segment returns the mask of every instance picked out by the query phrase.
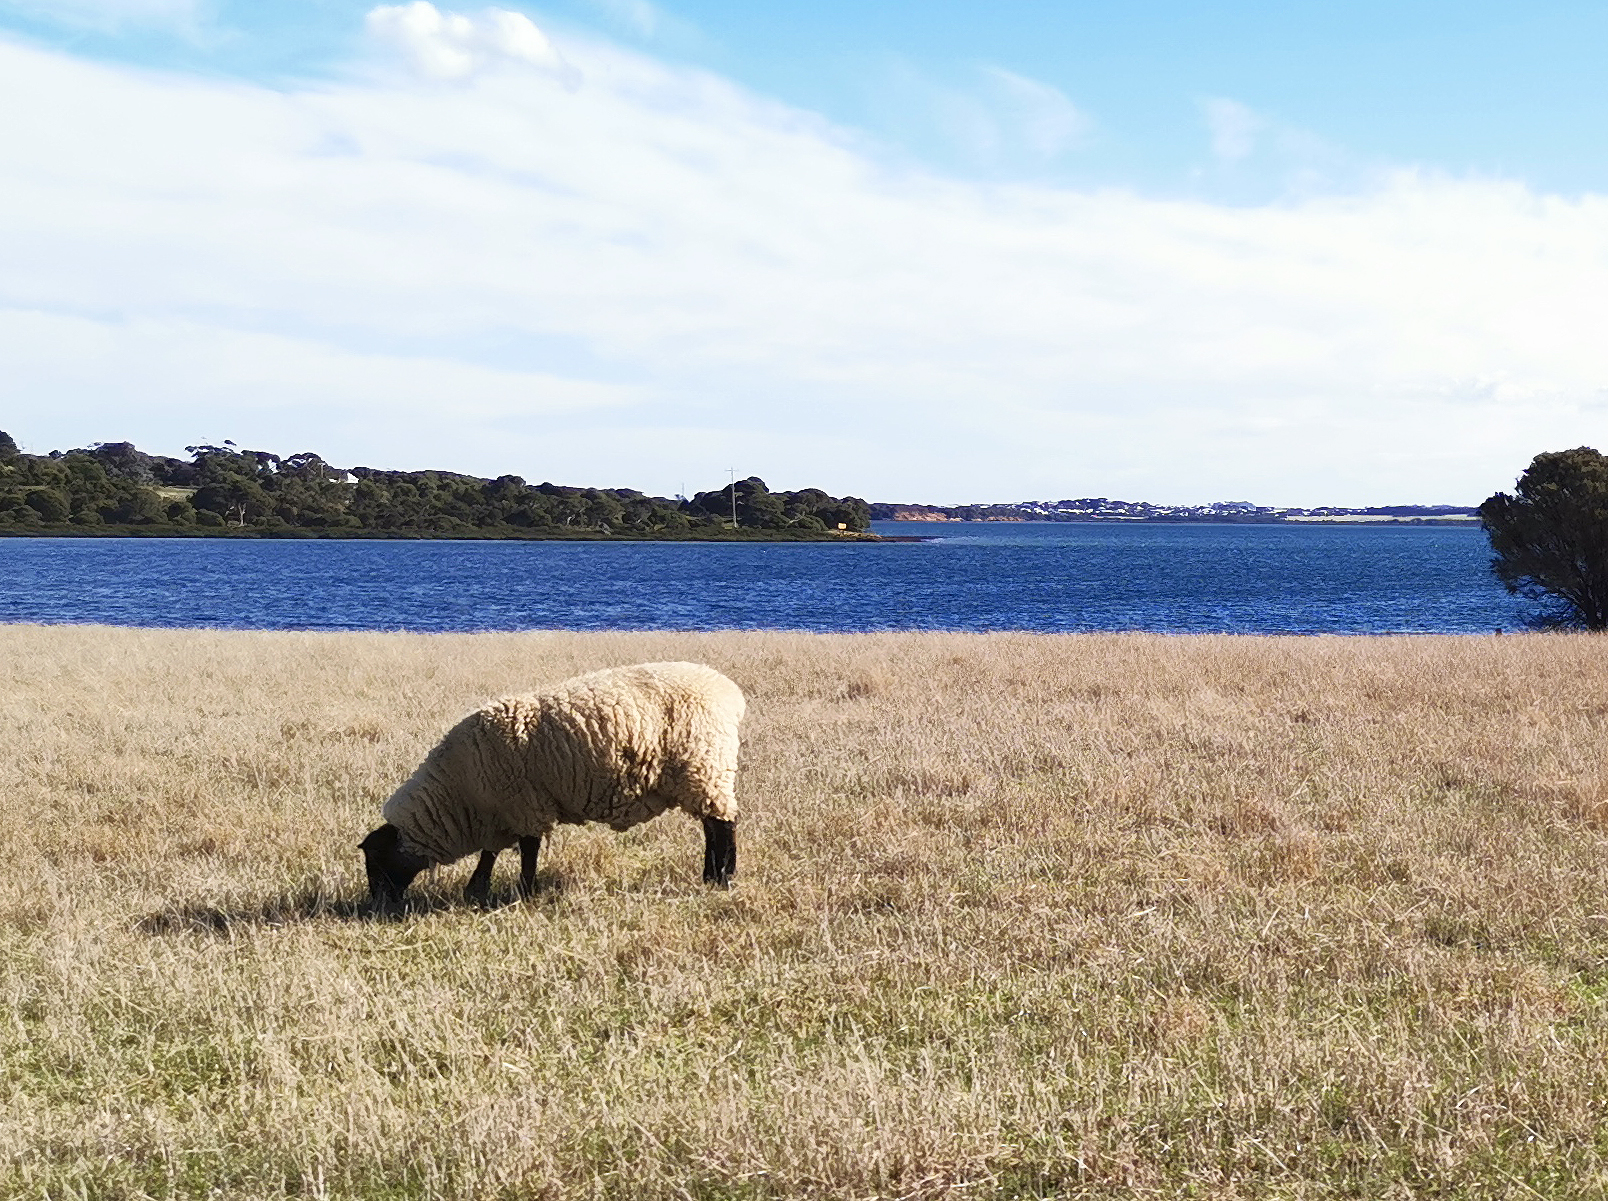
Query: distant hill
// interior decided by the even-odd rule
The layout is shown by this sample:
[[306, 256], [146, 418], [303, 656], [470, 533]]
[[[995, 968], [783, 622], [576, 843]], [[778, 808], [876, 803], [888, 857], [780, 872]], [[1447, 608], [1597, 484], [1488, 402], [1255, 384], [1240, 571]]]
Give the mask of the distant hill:
[[651, 497], [634, 490], [531, 484], [514, 474], [487, 479], [445, 471], [395, 471], [364, 467], [337, 468], [310, 452], [286, 456], [224, 444], [186, 447], [189, 459], [147, 454], [128, 443], [105, 443], [42, 455], [22, 454], [11, 437], [0, 431], [0, 535], [114, 534], [175, 536], [726, 540], [821, 540], [862, 533], [870, 523], [869, 507], [859, 498], [835, 498], [817, 489], [772, 493], [758, 476], [688, 498]]
[[1463, 524], [1478, 521], [1476, 508], [1444, 505], [1424, 506], [1409, 505], [1350, 508], [1332, 506], [1309, 508], [1258, 506], [1246, 501], [1226, 501], [1198, 506], [1174, 506], [1096, 498], [1053, 501], [1029, 501], [1001, 504], [950, 506], [873, 502], [869, 507], [873, 520], [914, 521], [985, 521], [992, 522], [1055, 521], [1065, 522], [1120, 521], [1203, 522], [1240, 524], [1255, 523], [1314, 522]]

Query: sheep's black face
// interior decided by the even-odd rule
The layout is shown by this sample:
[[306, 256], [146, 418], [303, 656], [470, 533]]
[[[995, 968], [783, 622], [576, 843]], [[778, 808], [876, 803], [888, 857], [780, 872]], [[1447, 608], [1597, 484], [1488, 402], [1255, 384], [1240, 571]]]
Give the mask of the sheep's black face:
[[359, 845], [363, 849], [372, 902], [378, 908], [388, 910], [398, 907], [407, 888], [416, 876], [429, 865], [426, 859], [407, 851], [401, 846], [399, 829], [388, 823], [370, 833]]

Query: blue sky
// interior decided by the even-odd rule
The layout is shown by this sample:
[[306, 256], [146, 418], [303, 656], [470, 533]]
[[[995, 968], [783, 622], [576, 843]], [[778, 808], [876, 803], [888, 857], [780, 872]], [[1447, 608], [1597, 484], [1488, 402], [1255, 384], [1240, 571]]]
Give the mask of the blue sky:
[[1107, 495], [1181, 502], [1243, 497], [1271, 503], [1473, 502], [1508, 484], [1535, 451], [1600, 441], [1608, 411], [1608, 174], [1605, 4], [1030, 3], [883, 5], [558, 0], [545, 6], [171, 0], [0, 0], [0, 356], [0, 424], [33, 450], [127, 437], [155, 451], [226, 437], [283, 452], [316, 448], [338, 463], [426, 466], [672, 491], [742, 472], [881, 499], [949, 501]]
[[[987, 5], [937, 0], [911, 5], [737, 3], [730, 0], [686, 0], [671, 7], [640, 0], [560, 0], [542, 6], [508, 3], [547, 29], [594, 32], [678, 62], [696, 64], [882, 141], [886, 149], [956, 171], [995, 176], [1048, 176], [1073, 183], [1195, 193], [1278, 188], [1278, 171], [1302, 150], [1276, 146], [1278, 130], [1299, 135], [1336, 175], [1395, 165], [1516, 178], [1548, 191], [1571, 193], [1608, 189], [1608, 101], [1600, 57], [1608, 39], [1608, 6], [1596, 0], [1237, 3], [1200, 4], [1173, 0], [999, 0]], [[0, 0], [3, 25], [50, 45], [119, 61], [277, 82], [341, 72], [363, 47], [366, 0], [234, 0], [214, 4], [177, 0]], [[989, 68], [1010, 71], [1056, 88], [1089, 118], [1087, 133], [1050, 164], [1035, 156], [979, 153], [932, 111], [942, 94], [976, 94], [986, 104]], [[1211, 98], [1231, 98], [1265, 120], [1260, 163], [1242, 165], [1245, 181], [1217, 169], [1200, 106]]]

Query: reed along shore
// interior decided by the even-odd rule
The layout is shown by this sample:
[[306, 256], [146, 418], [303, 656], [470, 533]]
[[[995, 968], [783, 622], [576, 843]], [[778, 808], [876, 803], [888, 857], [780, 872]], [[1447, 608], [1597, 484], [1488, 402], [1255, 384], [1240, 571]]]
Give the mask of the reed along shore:
[[[1527, 1196], [1592, 1195], [1608, 1188], [1608, 657], [1598, 636], [1338, 637], [693, 634], [294, 634], [0, 625], [0, 839], [7, 869], [0, 877], [0, 1195], [22, 1197], [746, 1198]], [[419, 881], [420, 910], [398, 922], [366, 921], [358, 840], [377, 822], [378, 806], [454, 719], [483, 701], [598, 667], [654, 659], [703, 660], [747, 691], [738, 887], [702, 887], [697, 824], [671, 814], [627, 834], [565, 827], [544, 850], [538, 896], [515, 902], [508, 862], [486, 913], [461, 902], [469, 860]]]

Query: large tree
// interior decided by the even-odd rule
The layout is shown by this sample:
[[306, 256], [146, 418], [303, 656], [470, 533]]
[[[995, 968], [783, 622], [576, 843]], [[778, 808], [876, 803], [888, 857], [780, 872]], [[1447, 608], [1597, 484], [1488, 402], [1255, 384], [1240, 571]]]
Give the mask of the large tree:
[[1495, 553], [1491, 570], [1510, 592], [1544, 604], [1544, 623], [1596, 630], [1608, 629], [1608, 458], [1589, 447], [1538, 454], [1516, 484], [1514, 494], [1498, 493], [1480, 505], [1479, 516]]

